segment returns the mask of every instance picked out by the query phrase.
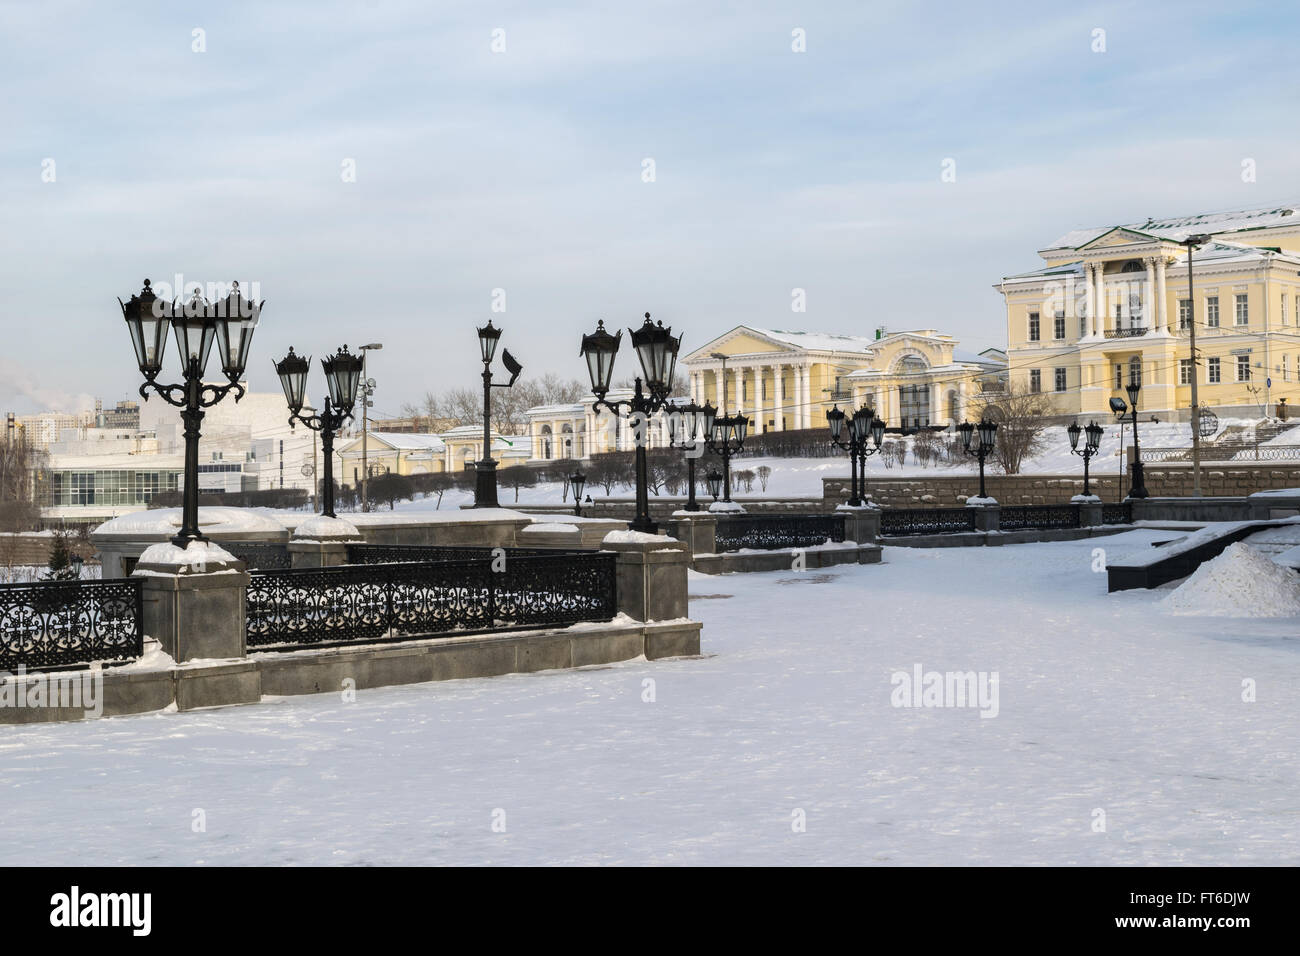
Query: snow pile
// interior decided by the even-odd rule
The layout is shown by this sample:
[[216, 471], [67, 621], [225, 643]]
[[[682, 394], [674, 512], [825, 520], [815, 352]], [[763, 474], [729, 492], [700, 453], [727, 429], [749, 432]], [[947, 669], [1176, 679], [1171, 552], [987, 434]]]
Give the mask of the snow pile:
[[523, 529], [521, 533], [572, 533], [576, 534], [579, 530], [576, 525], [570, 524], [551, 522], [536, 522]]
[[297, 524], [294, 530], [294, 540], [308, 539], [312, 540], [339, 539], [361, 540], [361, 535], [357, 528], [347, 520], [320, 515], [309, 518]]
[[651, 543], [660, 544], [667, 540], [666, 535], [658, 535], [629, 530], [625, 531], [612, 531], [603, 538], [603, 544], [646, 544]]
[[998, 504], [997, 500], [992, 497], [971, 496], [965, 500], [965, 505], [969, 507], [982, 507], [996, 505]]
[[1232, 544], [1216, 558], [1203, 564], [1161, 603], [1174, 614], [1185, 615], [1243, 617], [1284, 617], [1300, 615], [1300, 576], [1288, 568], [1280, 566], [1256, 549], [1238, 541]]
[[147, 566], [174, 568], [180, 570], [195, 570], [201, 572], [214, 565], [232, 565], [238, 560], [219, 546], [209, 541], [190, 541], [185, 550], [170, 542], [155, 544], [146, 549], [140, 557], [138, 565], [142, 567]]

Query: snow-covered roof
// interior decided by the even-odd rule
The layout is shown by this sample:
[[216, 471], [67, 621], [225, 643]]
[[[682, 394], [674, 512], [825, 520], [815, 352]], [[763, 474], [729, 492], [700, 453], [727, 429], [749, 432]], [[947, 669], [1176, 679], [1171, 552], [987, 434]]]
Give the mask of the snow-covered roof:
[[1127, 229], [1164, 239], [1178, 241], [1198, 233], [1226, 233], [1260, 229], [1282, 225], [1300, 227], [1300, 205], [1198, 214], [1167, 219], [1148, 219], [1144, 222], [1071, 230], [1044, 248], [1049, 249], [1077, 249], [1117, 228]]
[[74, 455], [55, 453], [50, 455], [49, 469], [57, 471], [66, 470], [178, 471], [184, 468], [184, 457], [180, 455], [169, 455], [147, 453], [135, 454]]
[[871, 352], [875, 344], [875, 338], [831, 333], [777, 330], [748, 326], [742, 326], [752, 331], [800, 349], [820, 351]]
[[445, 444], [438, 434], [424, 433], [370, 432], [370, 437], [381, 441], [396, 449], [405, 450], [421, 450], [440, 451], [445, 450]]

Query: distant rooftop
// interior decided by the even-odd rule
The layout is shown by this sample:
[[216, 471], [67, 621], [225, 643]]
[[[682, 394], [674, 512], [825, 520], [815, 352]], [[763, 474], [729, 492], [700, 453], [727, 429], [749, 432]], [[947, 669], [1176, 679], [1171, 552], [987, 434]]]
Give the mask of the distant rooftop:
[[1204, 213], [1166, 219], [1148, 219], [1143, 222], [1110, 225], [1069, 231], [1044, 249], [1077, 249], [1116, 228], [1128, 229], [1165, 239], [1177, 241], [1198, 233], [1226, 233], [1260, 229], [1280, 225], [1300, 225], [1300, 205], [1257, 209]]

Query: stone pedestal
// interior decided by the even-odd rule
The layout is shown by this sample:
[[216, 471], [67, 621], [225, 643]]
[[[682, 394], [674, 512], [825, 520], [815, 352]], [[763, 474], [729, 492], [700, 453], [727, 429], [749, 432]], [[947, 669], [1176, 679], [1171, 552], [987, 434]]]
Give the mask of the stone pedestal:
[[132, 576], [143, 578], [143, 633], [158, 641], [162, 649], [178, 664], [197, 659], [222, 659], [243, 658], [246, 653], [246, 589], [250, 580], [244, 564], [217, 546], [197, 541], [184, 550], [170, 544], [154, 545], [143, 553]]
[[604, 549], [617, 553], [617, 588], [618, 610], [636, 620], [644, 622], [685, 619], [687, 615], [687, 573], [691, 557], [686, 543], [664, 536], [628, 531], [609, 534], [603, 544]]
[[845, 541], [852, 541], [862, 544], [876, 543], [880, 535], [881, 519], [880, 509], [872, 507], [857, 507], [842, 505], [837, 508], [837, 513], [843, 516], [845, 523]]
[[971, 508], [974, 513], [975, 530], [983, 532], [995, 532], [1000, 530], [1000, 505], [996, 503], [972, 505], [968, 503], [967, 507]]
[[344, 519], [316, 516], [298, 524], [288, 546], [293, 568], [319, 568], [340, 566], [347, 563], [347, 544], [352, 543], [361, 543], [363, 539], [357, 528]]
[[1103, 525], [1102, 513], [1104, 509], [1100, 500], [1094, 502], [1082, 501], [1077, 502], [1080, 512], [1080, 526], [1085, 527], [1094, 527]]
[[687, 554], [711, 554], [716, 552], [716, 536], [717, 518], [709, 513], [702, 512], [676, 512], [666, 524], [670, 528], [671, 536], [686, 545]]

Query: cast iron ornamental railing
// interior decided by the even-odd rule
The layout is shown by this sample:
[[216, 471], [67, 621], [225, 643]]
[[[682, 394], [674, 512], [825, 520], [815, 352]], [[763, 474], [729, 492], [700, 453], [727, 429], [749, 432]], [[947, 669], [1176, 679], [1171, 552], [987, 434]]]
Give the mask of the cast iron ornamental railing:
[[881, 534], [896, 536], [962, 532], [972, 532], [976, 530], [974, 509], [966, 507], [958, 508], [908, 509], [884, 508], [881, 512]]
[[143, 653], [142, 616], [143, 595], [141, 579], [120, 579], [108, 581], [41, 582], [0, 585], [0, 668], [11, 672], [20, 664], [31, 670], [95, 663], [122, 663], [138, 659]]
[[319, 569], [254, 572], [247, 593], [247, 639], [249, 647], [289, 651], [298, 647], [394, 641], [444, 635], [568, 625], [588, 621], [608, 621], [617, 615], [615, 554], [589, 551], [512, 556], [496, 567], [491, 559], [351, 565]]
[[1001, 530], [1029, 530], [1072, 529], [1081, 527], [1080, 509], [1077, 504], [1053, 505], [1005, 506], [1000, 509], [999, 526]]
[[[1250, 443], [1222, 443], [1215, 445], [1205, 444], [1201, 445], [1201, 458], [1203, 462], [1217, 461], [1222, 462], [1286, 461], [1300, 460], [1300, 445], [1257, 445]], [[1157, 463], [1171, 461], [1192, 461], [1192, 451], [1190, 447], [1143, 447], [1140, 452], [1142, 461], [1146, 463]]]
[[836, 514], [812, 515], [794, 514], [747, 515], [717, 515], [715, 550], [720, 553], [744, 549], [769, 550], [812, 547], [829, 541], [841, 543], [844, 539], [844, 518]]
[[241, 543], [223, 543], [222, 547], [247, 565], [247, 570], [271, 570], [288, 569], [292, 567], [291, 555], [286, 545], [274, 544]]
[[1132, 506], [1130, 502], [1122, 502], [1118, 503], [1102, 503], [1102, 525], [1127, 524], [1132, 524]]
[[393, 563], [489, 560], [503, 552], [507, 558], [518, 556], [553, 556], [561, 552], [557, 549], [527, 548], [510, 547], [506, 548], [496, 548], [481, 546], [384, 545], [371, 544], [351, 544], [346, 547], [348, 564], [359, 565]]

